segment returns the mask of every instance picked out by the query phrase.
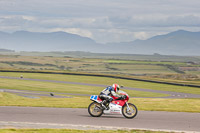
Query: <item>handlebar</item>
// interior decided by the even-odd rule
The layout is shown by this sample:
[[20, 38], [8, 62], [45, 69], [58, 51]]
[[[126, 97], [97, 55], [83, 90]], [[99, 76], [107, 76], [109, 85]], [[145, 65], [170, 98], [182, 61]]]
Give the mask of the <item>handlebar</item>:
[[123, 100], [127, 98], [127, 96], [126, 95], [122, 95], [122, 96], [116, 99], [117, 100]]

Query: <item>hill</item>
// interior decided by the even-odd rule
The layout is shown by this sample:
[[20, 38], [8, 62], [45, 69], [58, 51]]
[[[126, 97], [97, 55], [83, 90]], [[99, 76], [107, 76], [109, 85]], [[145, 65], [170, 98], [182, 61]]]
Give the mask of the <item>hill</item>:
[[37, 32], [19, 31], [10, 34], [4, 32], [0, 32], [0, 48], [6, 49], [10, 49], [18, 51], [80, 51], [100, 53], [115, 53], [138, 54], [152, 54], [156, 53], [164, 55], [200, 55], [200, 32], [192, 32], [181, 30], [162, 35], [155, 36], [146, 40], [137, 40], [129, 42], [112, 43], [104, 44], [100, 44], [89, 38], [77, 35], [64, 32], [41, 33]]
[[126, 42], [116, 43], [109, 44], [110, 47], [114, 47], [120, 49], [124, 54], [124, 52], [138, 54], [152, 54], [157, 53], [165, 55], [200, 55], [200, 32], [192, 32], [181, 30], [177, 30], [179, 31], [172, 32], [168, 34], [155, 36], [149, 39], [145, 40], [138, 40], [130, 42]]
[[89, 38], [85, 37], [81, 37], [81, 36], [64, 32], [58, 32], [46, 33], [34, 32], [22, 31], [18, 31], [10, 34], [2, 32], [0, 32], [0, 40], [1, 40], [0, 44], [0, 48], [13, 49], [19, 51], [75, 51], [73, 50], [82, 51], [88, 51], [88, 49], [92, 51], [96, 51], [94, 50], [99, 47], [99, 44], [98, 44], [93, 40]]
[[2, 49], [0, 49], [0, 52], [16, 52], [14, 50]]

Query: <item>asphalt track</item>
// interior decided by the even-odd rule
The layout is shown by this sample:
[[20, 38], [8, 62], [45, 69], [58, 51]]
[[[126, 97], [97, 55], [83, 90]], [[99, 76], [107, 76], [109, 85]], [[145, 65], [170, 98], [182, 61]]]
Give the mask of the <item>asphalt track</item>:
[[158, 130], [167, 131], [173, 131], [196, 132], [200, 132], [200, 113], [184, 113], [170, 112], [148, 111], [139, 111], [138, 115], [133, 119], [127, 119], [120, 115], [104, 115], [101, 117], [92, 117], [88, 114], [87, 109], [83, 109], [61, 108], [53, 108], [31, 107], [10, 107], [0, 106], [0, 128], [58, 128], [81, 129], [106, 129], [110, 130], [123, 129], [140, 129], [151, 130], [160, 131]]
[[[194, 94], [184, 93], [168, 91], [154, 90], [148, 89], [136, 88], [124, 87], [124, 89], [140, 91], [149, 92], [157, 93], [161, 93], [170, 95], [171, 96], [163, 97], [156, 97], [159, 98], [200, 98], [200, 95]], [[28, 80], [34, 81], [47, 82], [59, 83], [70, 84], [84, 85], [87, 86], [101, 87], [103, 88], [107, 86], [105, 85], [96, 84], [86, 83], [73, 82], [63, 81], [50, 80], [38, 79], [22, 78], [18, 77], [14, 77], [0, 76], [0, 78], [11, 79]], [[15, 93], [16, 91], [14, 90], [11, 92], [11, 90], [3, 89], [5, 88], [0, 88], [1, 90], [6, 91], [11, 93]], [[80, 95], [78, 94], [63, 93], [61, 94], [73, 95]], [[26, 92], [30, 93], [33, 91], [28, 91]], [[45, 93], [49, 93], [51, 92], [47, 92]], [[84, 95], [87, 96], [89, 95]], [[60, 94], [62, 93], [58, 93]], [[33, 95], [35, 95], [34, 93]], [[25, 90], [24, 91], [25, 93]], [[19, 95], [19, 92], [18, 93]]]

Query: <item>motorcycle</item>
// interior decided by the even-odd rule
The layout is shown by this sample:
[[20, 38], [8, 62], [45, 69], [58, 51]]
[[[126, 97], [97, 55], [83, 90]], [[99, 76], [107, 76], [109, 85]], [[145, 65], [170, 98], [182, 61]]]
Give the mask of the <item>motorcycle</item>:
[[102, 107], [102, 101], [99, 97], [98, 95], [91, 95], [90, 98], [90, 100], [94, 101], [88, 106], [88, 111], [91, 116], [95, 117], [99, 117], [103, 114], [123, 114], [123, 116], [129, 119], [130, 119], [134, 118], [137, 114], [138, 111], [136, 106], [134, 104], [130, 103], [128, 103], [129, 97], [127, 93], [121, 90], [120, 90], [117, 92], [121, 95], [125, 95], [124, 98], [119, 98], [112, 96], [113, 100], [108, 106], [108, 108], [106, 109]]

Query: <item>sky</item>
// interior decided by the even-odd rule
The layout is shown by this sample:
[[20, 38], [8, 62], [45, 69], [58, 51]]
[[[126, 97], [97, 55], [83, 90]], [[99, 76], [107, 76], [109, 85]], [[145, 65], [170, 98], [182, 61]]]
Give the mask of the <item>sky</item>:
[[200, 0], [0, 0], [0, 31], [12, 33], [13, 32], [23, 30], [34, 32], [51, 32], [62, 31], [87, 37], [92, 39], [99, 43], [124, 42], [132, 41], [138, 39], [144, 40], [156, 35], [164, 34], [178, 30], [200, 31]]

